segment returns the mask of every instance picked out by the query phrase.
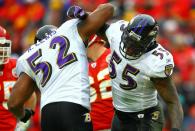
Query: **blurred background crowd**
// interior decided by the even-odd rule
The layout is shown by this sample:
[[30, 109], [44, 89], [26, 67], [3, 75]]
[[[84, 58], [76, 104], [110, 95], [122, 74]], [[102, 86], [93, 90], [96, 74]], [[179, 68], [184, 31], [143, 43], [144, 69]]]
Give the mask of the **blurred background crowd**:
[[[116, 12], [112, 21], [120, 19], [129, 20], [135, 15], [139, 13], [144, 13], [149, 14], [156, 18], [160, 26], [160, 33], [158, 37], [158, 42], [160, 43], [173, 54], [174, 60], [176, 67], [173, 76], [174, 81], [177, 87], [179, 94], [180, 102], [182, 103], [185, 115], [183, 125], [183, 131], [195, 131], [195, 0], [0, 0], [0, 24], [7, 29], [10, 34], [12, 42], [12, 56], [17, 57], [21, 55], [34, 41], [35, 31], [41, 26], [47, 24], [52, 24], [56, 26], [60, 26], [63, 22], [67, 20], [66, 12], [68, 8], [72, 5], [78, 5], [82, 7], [89, 12], [94, 10], [99, 4], [109, 2], [113, 3], [116, 7]], [[39, 119], [38, 115], [35, 116], [31, 125], [29, 131], [39, 131]], [[165, 108], [166, 122], [166, 126], [164, 131], [169, 131], [169, 119], [166, 113], [166, 106]], [[36, 114], [40, 111], [37, 108]]]

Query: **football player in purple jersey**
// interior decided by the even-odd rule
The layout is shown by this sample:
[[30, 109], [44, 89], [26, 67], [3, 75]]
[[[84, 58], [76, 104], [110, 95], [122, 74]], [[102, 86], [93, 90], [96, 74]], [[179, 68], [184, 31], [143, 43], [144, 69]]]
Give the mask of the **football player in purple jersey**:
[[[160, 95], [166, 104], [167, 106], [171, 121], [171, 131], [181, 131], [181, 127], [183, 118], [183, 110], [179, 100], [176, 88], [171, 78], [174, 66], [173, 58], [171, 54], [159, 44], [156, 40], [159, 30], [159, 26], [156, 21], [152, 16], [145, 14], [139, 14], [134, 17], [129, 22], [122, 20], [117, 21], [109, 25], [106, 24], [96, 33], [108, 40], [108, 45], [111, 51], [111, 56], [109, 64], [110, 76], [112, 80], [112, 92], [113, 102], [115, 110], [115, 115], [119, 118], [120, 122], [120, 126], [122, 131], [162, 131], [163, 127], [163, 114], [162, 109], [156, 95]], [[115, 131], [114, 126], [117, 125], [113, 125], [112, 131]]]
[[[86, 51], [86, 42], [89, 36], [93, 34], [108, 20], [113, 16], [114, 7], [110, 4], [103, 4], [98, 6], [96, 10], [90, 14], [85, 13], [80, 7], [74, 7], [69, 9], [68, 14], [71, 18], [73, 16], [81, 19], [85, 18], [85, 22], [78, 19], [69, 20], [64, 23], [58, 28], [56, 29], [50, 26], [44, 26], [36, 33], [36, 43], [29, 48], [18, 60], [16, 68], [16, 72], [19, 78], [13, 88], [8, 104], [9, 110], [18, 118], [29, 119], [32, 114], [31, 109], [24, 109], [24, 102], [29, 98], [37, 87], [41, 93], [41, 125], [42, 131], [92, 131], [93, 129], [89, 112], [90, 108], [90, 101], [88, 71], [88, 67]], [[43, 35], [43, 39], [38, 36]]]

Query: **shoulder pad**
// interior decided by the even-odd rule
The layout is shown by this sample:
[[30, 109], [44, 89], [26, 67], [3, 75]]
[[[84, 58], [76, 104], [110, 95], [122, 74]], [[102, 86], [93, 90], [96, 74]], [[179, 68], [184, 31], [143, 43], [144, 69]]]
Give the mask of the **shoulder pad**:
[[121, 20], [119, 21], [118, 21], [114, 23], [110, 24], [109, 28], [106, 30], [106, 35], [110, 44], [112, 44], [112, 43], [111, 39], [117, 37], [115, 36], [119, 36], [122, 34], [119, 34], [123, 31], [121, 29], [124, 25], [124, 27], [129, 23], [127, 21]]
[[150, 75], [150, 77], [156, 78], [160, 77], [164, 78], [162, 77], [167, 77], [171, 75], [173, 73], [174, 63], [172, 54], [165, 49], [160, 45], [158, 47], [151, 51], [149, 55], [150, 61], [150, 66], [151, 72], [149, 73]]
[[69, 27], [73, 27], [71, 26], [76, 25], [81, 21], [78, 19], [73, 19], [69, 20], [63, 23], [59, 28], [59, 29], [63, 29], [63, 30], [68, 28]]
[[112, 28], [116, 30], [116, 29], [120, 29], [121, 27], [121, 26], [125, 25], [123, 26], [127, 26], [128, 22], [123, 20], [118, 20], [120, 21], [115, 22], [109, 25], [111, 26], [108, 28]]

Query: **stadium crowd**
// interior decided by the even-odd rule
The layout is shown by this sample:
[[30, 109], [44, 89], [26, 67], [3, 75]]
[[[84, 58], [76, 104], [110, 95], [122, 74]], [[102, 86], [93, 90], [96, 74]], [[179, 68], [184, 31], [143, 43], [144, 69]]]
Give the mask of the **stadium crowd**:
[[[109, 2], [113, 3], [116, 7], [116, 12], [114, 16], [113, 21], [120, 19], [124, 19], [129, 21], [132, 17], [139, 13], [143, 13], [148, 14], [154, 17], [158, 22], [160, 26], [160, 34], [158, 37], [158, 41], [167, 49], [173, 54], [174, 60], [176, 67], [174, 71], [173, 78], [176, 85], [180, 100], [182, 104], [184, 112], [183, 131], [195, 131], [195, 62], [195, 0], [0, 0], [0, 25], [6, 28], [10, 35], [13, 42], [12, 45], [12, 56], [17, 57], [21, 55], [34, 41], [35, 31], [41, 26], [46, 24], [50, 24], [58, 26], [68, 19], [66, 15], [67, 9], [72, 5], [78, 5], [82, 7], [89, 12], [94, 10], [98, 5], [104, 3]], [[38, 105], [33, 118], [30, 126], [29, 131], [40, 131], [39, 120], [39, 110]], [[169, 127], [170, 128], [168, 115], [166, 113], [166, 108], [164, 105], [164, 109], [166, 117], [166, 123], [164, 131], [169, 131]]]

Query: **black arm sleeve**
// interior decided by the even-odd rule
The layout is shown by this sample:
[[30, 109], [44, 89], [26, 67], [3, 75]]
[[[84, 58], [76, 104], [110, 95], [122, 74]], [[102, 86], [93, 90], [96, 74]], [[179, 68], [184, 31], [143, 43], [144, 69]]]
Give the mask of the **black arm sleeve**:
[[110, 25], [106, 23], [98, 30], [97, 35], [100, 36], [105, 36], [105, 33], [107, 29], [108, 29]]
[[106, 23], [97, 31], [97, 33], [96, 34], [106, 41], [105, 47], [108, 48], [110, 47], [109, 44], [108, 40], [105, 33], [107, 29], [108, 29], [110, 25]]

